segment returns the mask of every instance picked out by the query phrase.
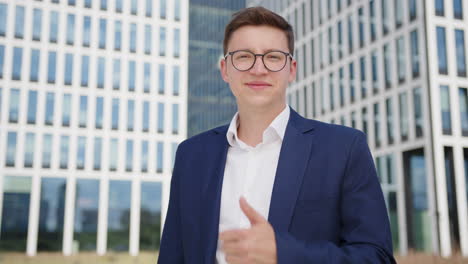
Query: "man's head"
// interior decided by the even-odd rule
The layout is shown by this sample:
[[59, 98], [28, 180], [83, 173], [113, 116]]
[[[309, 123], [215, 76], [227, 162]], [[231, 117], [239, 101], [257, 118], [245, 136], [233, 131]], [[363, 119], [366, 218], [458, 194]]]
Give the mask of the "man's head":
[[292, 56], [294, 48], [294, 37], [292, 28], [284, 18], [262, 7], [250, 7], [242, 10], [234, 14], [232, 19], [226, 28], [223, 46], [225, 57], [221, 61], [221, 73], [224, 80], [228, 83], [236, 99], [239, 108], [281, 110], [285, 103], [286, 87], [295, 79], [296, 71], [296, 62]]

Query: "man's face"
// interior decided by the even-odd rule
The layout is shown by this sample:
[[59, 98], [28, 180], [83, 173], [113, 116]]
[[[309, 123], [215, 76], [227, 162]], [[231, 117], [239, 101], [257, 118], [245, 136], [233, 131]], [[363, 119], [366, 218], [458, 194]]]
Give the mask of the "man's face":
[[[279, 108], [285, 104], [286, 89], [289, 83], [295, 79], [296, 73], [296, 61], [288, 56], [284, 68], [277, 72], [272, 72], [265, 68], [261, 56], [257, 56], [256, 61], [252, 68], [246, 71], [240, 71], [236, 69], [232, 63], [232, 55], [229, 55], [226, 60], [221, 60], [221, 74], [225, 82], [229, 83], [231, 89], [237, 101], [238, 106], [248, 109], [262, 107], [268, 109], [272, 109]], [[227, 50], [230, 52], [241, 50], [247, 50], [257, 54], [262, 54], [274, 50], [289, 53], [287, 37], [284, 31], [270, 26], [262, 25], [260, 26], [244, 26], [234, 31], [228, 44]]]

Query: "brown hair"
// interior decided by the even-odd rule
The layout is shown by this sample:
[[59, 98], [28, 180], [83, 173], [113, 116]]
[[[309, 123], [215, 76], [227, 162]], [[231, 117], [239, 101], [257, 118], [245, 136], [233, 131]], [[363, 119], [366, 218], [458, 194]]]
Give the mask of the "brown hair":
[[294, 54], [294, 35], [292, 27], [284, 18], [277, 14], [263, 7], [257, 6], [259, 7], [253, 7], [245, 8], [233, 14], [232, 18], [228, 25], [226, 26], [223, 44], [223, 51], [225, 55], [227, 52], [227, 46], [230, 39], [232, 35], [235, 31], [241, 27], [251, 25], [259, 26], [260, 25], [266, 25], [274, 27], [279, 29], [283, 31], [286, 35], [288, 42], [289, 53]]

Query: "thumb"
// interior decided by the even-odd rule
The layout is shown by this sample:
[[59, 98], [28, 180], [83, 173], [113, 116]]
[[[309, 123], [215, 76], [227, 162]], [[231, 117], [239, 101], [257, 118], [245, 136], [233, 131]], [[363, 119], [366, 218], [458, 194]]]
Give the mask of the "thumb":
[[239, 201], [241, 209], [245, 215], [249, 220], [252, 226], [261, 223], [268, 221], [250, 205], [243, 196], [242, 196]]

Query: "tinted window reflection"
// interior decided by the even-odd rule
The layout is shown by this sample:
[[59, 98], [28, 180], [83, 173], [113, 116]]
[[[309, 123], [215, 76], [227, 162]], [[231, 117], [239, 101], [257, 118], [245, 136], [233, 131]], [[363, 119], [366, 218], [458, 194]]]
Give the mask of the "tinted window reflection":
[[29, 215], [29, 207], [31, 187], [31, 177], [26, 177], [6, 176], [3, 183], [4, 189], [4, 194], [3, 198], [1, 227], [0, 240], [0, 251], [26, 251], [27, 234]]
[[141, 188], [141, 195], [140, 228], [140, 250], [154, 250], [159, 249], [160, 243], [161, 215], [161, 196], [162, 188], [161, 183], [157, 182], [143, 182]]
[[96, 250], [97, 232], [98, 213], [99, 203], [99, 180], [82, 179], [78, 179], [76, 183], [75, 217], [74, 222], [74, 242], [78, 247], [78, 251]]
[[37, 245], [38, 251], [61, 251], [62, 249], [63, 228], [64, 220], [64, 206], [65, 202], [66, 180], [58, 178], [43, 178], [41, 182], [40, 214], [39, 217], [39, 231]]
[[129, 247], [129, 237], [130, 217], [131, 185], [131, 181], [110, 181], [109, 188], [108, 230], [107, 243], [109, 250], [120, 251], [127, 251]]

